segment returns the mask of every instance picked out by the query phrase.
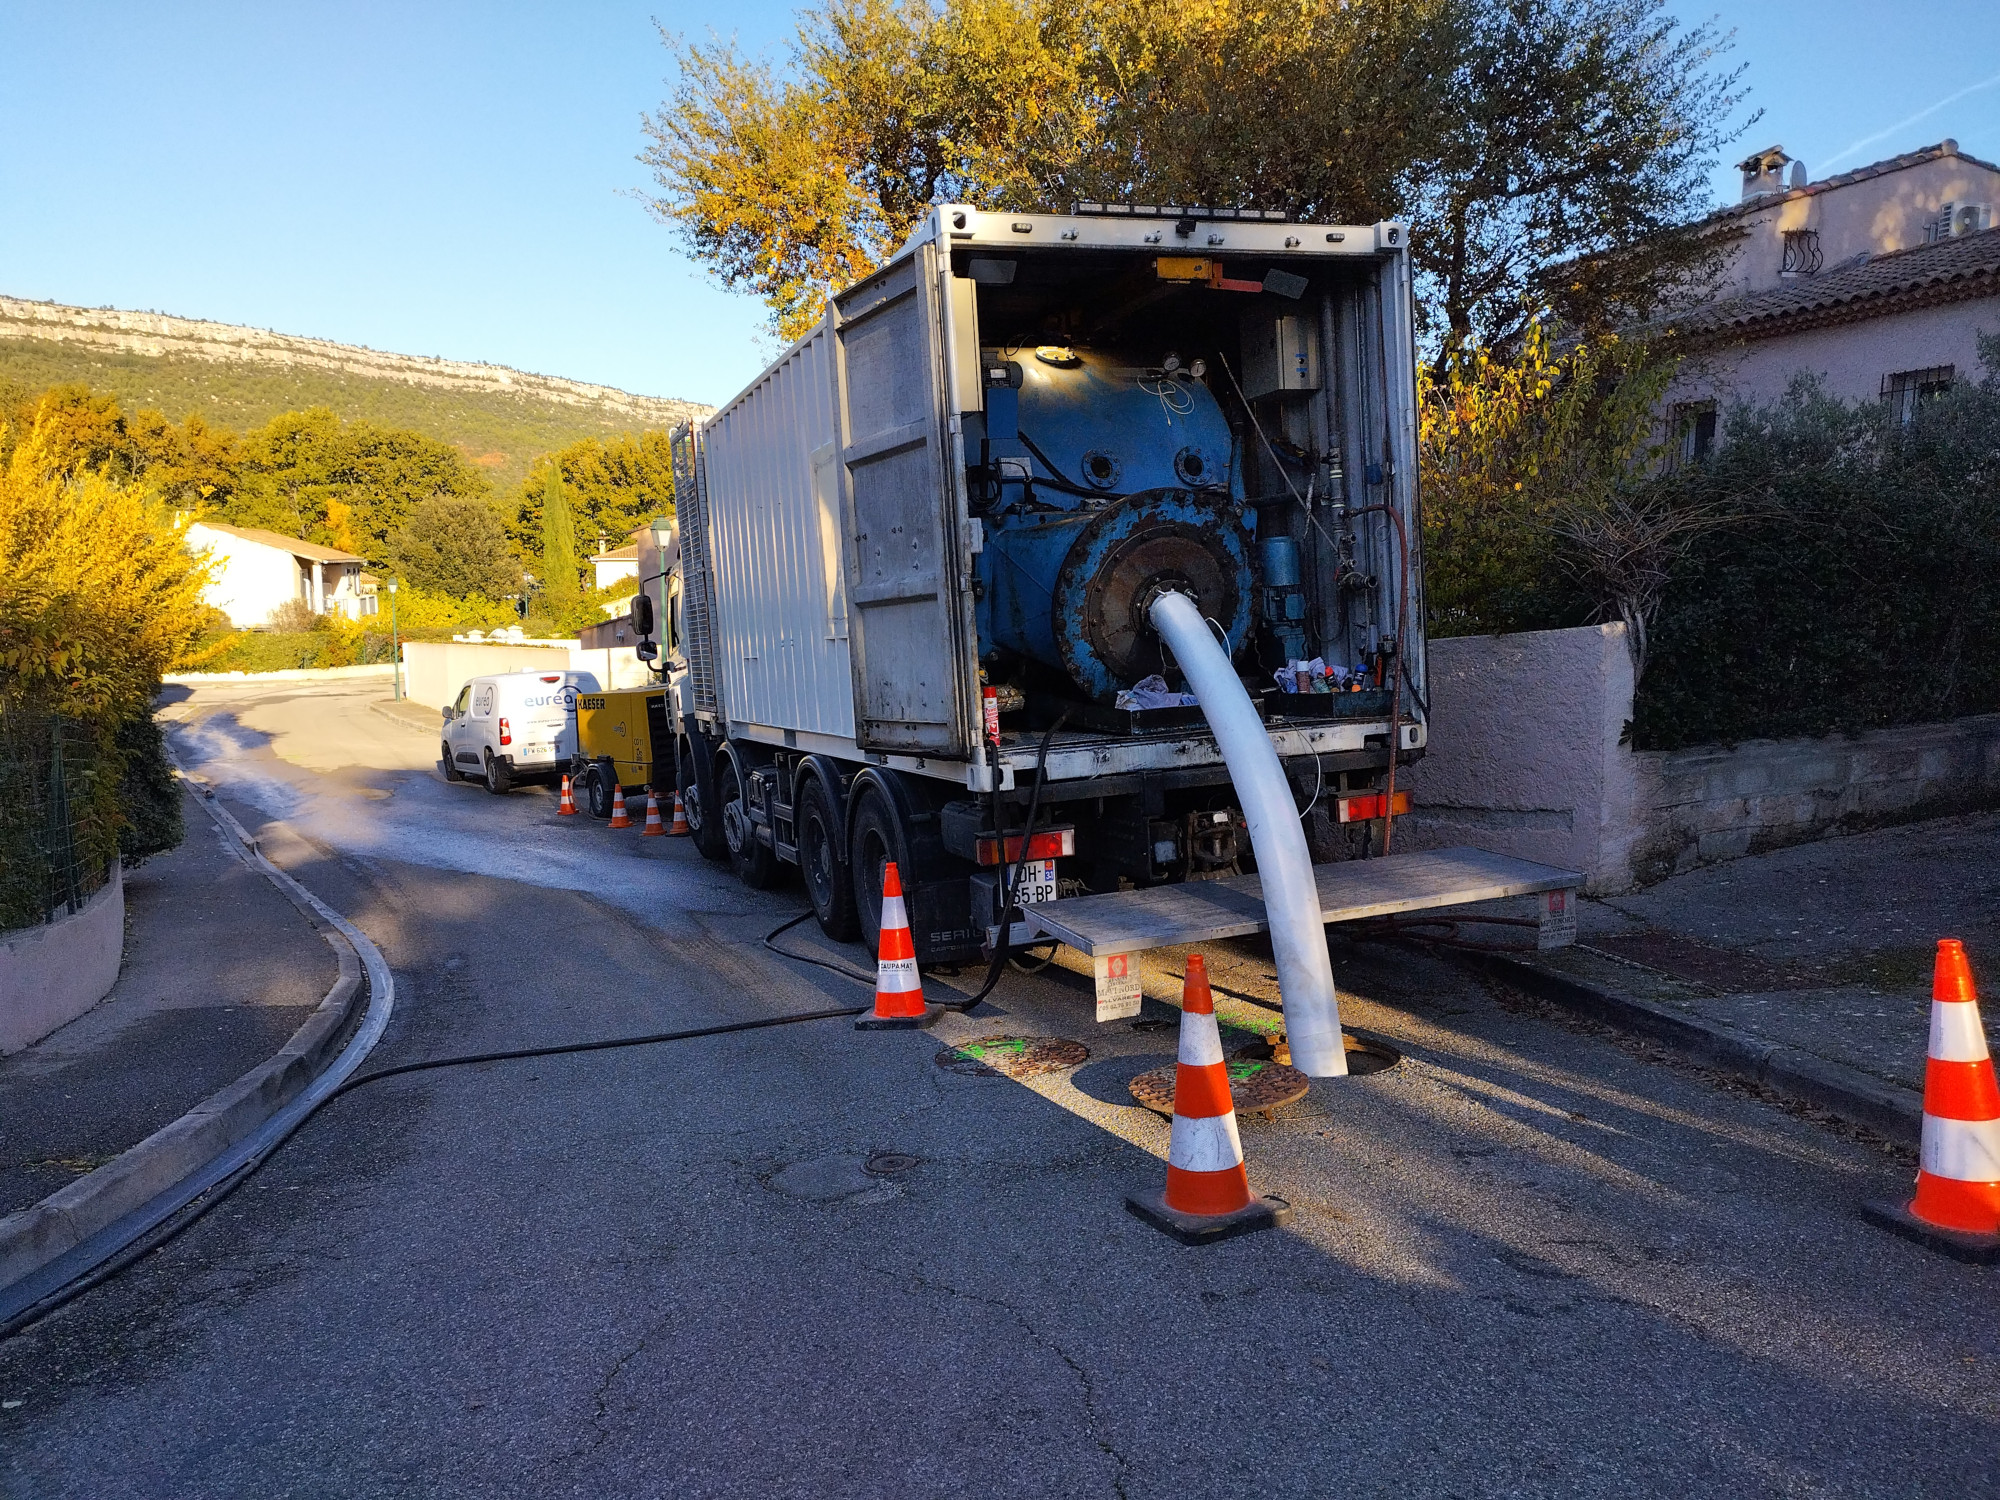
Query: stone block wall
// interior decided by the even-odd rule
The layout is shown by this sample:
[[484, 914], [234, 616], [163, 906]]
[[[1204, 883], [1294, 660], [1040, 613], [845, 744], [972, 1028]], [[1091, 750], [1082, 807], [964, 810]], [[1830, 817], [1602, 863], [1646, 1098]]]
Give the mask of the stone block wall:
[[1622, 625], [1437, 640], [1429, 647], [1430, 723], [1427, 755], [1409, 777], [1416, 807], [1398, 826], [1397, 847], [1411, 849], [1466, 844], [1582, 871], [1591, 893], [1608, 894], [1655, 882], [1684, 869], [1840, 833], [2000, 805], [2000, 714], [1851, 735], [1640, 753], [1624, 742], [1632, 710], [1633, 678]]

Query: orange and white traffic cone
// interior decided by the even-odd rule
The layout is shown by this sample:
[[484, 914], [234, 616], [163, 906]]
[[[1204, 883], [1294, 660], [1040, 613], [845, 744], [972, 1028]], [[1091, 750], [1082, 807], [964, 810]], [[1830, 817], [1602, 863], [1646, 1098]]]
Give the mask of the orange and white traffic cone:
[[1920, 1165], [1913, 1199], [1866, 1203], [1863, 1210], [1871, 1220], [1965, 1260], [1988, 1261], [2000, 1258], [2000, 1092], [1979, 1013], [1972, 973], [1960, 939], [1941, 939], [1935, 963], [1921, 1135]]
[[613, 829], [630, 828], [632, 824], [627, 811], [621, 784], [614, 784], [614, 792], [612, 815], [607, 826]]
[[673, 804], [673, 819], [671, 827], [667, 830], [670, 836], [688, 836], [691, 832], [687, 822], [681, 793], [676, 789]]
[[1164, 1191], [1129, 1194], [1125, 1203], [1131, 1212], [1188, 1245], [1207, 1243], [1282, 1224], [1292, 1216], [1290, 1206], [1281, 1200], [1254, 1196], [1249, 1185], [1211, 992], [1201, 954], [1191, 954], [1187, 960], [1166, 1185]]
[[665, 836], [666, 830], [661, 818], [657, 797], [649, 786], [648, 791], [646, 816], [641, 836]]
[[573, 795], [571, 777], [567, 774], [563, 774], [558, 811], [559, 816], [575, 816], [578, 810]]
[[897, 866], [892, 860], [885, 867], [879, 941], [877, 990], [872, 1010], [855, 1021], [857, 1029], [912, 1029], [930, 1026], [942, 1012], [942, 1007], [927, 1007], [923, 994]]

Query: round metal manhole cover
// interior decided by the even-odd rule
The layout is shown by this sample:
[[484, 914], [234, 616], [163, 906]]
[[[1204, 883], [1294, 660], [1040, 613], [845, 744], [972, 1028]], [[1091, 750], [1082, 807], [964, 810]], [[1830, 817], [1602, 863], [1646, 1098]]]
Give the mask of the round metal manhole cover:
[[1080, 1043], [1059, 1037], [998, 1035], [985, 1037], [939, 1052], [935, 1058], [936, 1065], [963, 1076], [1002, 1076], [1021, 1079], [1057, 1072], [1077, 1066], [1089, 1058], [1089, 1050]]
[[[1263, 1112], [1268, 1118], [1277, 1108], [1306, 1096], [1311, 1081], [1297, 1069], [1271, 1061], [1238, 1057], [1225, 1062], [1236, 1113]], [[1129, 1088], [1137, 1104], [1165, 1115], [1172, 1116], [1177, 1065], [1171, 1064], [1142, 1074], [1130, 1081]]]
[[900, 1176], [914, 1169], [921, 1161], [913, 1154], [891, 1151], [872, 1153], [864, 1162], [862, 1170], [870, 1176], [878, 1178]]

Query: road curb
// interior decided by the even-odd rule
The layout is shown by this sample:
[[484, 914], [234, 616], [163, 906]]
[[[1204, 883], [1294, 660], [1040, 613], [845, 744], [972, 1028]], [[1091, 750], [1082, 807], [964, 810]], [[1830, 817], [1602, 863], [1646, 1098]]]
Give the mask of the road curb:
[[428, 726], [414, 723], [407, 717], [380, 703], [370, 702], [367, 706], [370, 711], [401, 727], [427, 736], [436, 733], [441, 726]]
[[1914, 1139], [1922, 1126], [1922, 1098], [1916, 1091], [1889, 1084], [1842, 1064], [1717, 1023], [1694, 1018], [1655, 1003], [1520, 959], [1498, 954], [1458, 956], [1471, 967], [1579, 1015], [1661, 1042], [1702, 1062], [1756, 1082], [1792, 1098], [1895, 1139]]
[[[0, 1218], [0, 1295], [158, 1197], [255, 1132], [308, 1087], [327, 1064], [363, 990], [363, 964], [352, 944], [285, 885], [277, 882], [308, 923], [336, 952], [338, 977], [314, 1011], [278, 1052], [115, 1158], [26, 1209]], [[256, 844], [216, 817], [234, 851], [255, 869]], [[212, 791], [195, 785], [213, 815]]]

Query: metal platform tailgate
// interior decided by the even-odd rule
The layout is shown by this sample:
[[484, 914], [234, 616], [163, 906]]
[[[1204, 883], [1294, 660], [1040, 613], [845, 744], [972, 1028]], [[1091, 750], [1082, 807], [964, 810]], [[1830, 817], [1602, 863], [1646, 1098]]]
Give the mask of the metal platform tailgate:
[[[1542, 947], [1574, 940], [1574, 892], [1584, 880], [1579, 873], [1472, 848], [1452, 848], [1316, 866], [1315, 873], [1323, 920], [1330, 923], [1548, 892], [1565, 892], [1563, 901], [1544, 903]], [[1262, 932], [1268, 929], [1259, 876], [1243, 876], [1064, 899], [1023, 908], [1024, 923], [1095, 958]]]

